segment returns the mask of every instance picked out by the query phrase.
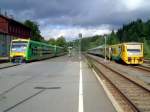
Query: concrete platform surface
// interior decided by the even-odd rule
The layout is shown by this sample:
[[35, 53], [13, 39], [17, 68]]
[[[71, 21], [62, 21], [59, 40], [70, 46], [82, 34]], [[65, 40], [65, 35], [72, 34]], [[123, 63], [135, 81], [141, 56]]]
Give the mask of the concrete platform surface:
[[8, 68], [11, 67], [19, 65], [19, 64], [7, 62], [5, 63], [0, 63], [0, 69]]
[[[92, 71], [88, 67], [83, 56], [81, 62], [78, 55], [72, 57], [64, 56], [51, 59], [24, 64], [5, 69], [0, 69], [0, 112], [114, 112], [116, 111], [111, 103], [107, 97], [103, 89], [95, 77]], [[82, 75], [82, 80], [80, 79]], [[81, 100], [83, 97], [83, 101]]]

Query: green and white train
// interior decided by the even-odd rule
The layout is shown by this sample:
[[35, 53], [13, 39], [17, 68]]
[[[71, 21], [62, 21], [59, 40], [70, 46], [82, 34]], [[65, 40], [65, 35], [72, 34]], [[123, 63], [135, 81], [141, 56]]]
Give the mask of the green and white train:
[[29, 39], [14, 39], [16, 40], [12, 40], [11, 44], [10, 53], [10, 60], [11, 62], [15, 62], [17, 60], [26, 62], [30, 62], [31, 61], [44, 59], [56, 56], [64, 55], [65, 53], [64, 48], [57, 46], [55, 46], [41, 42], [33, 41]]

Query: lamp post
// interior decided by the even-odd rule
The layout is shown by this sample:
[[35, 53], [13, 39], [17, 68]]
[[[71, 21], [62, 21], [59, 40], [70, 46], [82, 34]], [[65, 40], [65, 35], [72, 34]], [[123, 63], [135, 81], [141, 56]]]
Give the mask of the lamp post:
[[81, 59], [81, 45], [82, 37], [82, 33], [79, 33], [79, 53]]

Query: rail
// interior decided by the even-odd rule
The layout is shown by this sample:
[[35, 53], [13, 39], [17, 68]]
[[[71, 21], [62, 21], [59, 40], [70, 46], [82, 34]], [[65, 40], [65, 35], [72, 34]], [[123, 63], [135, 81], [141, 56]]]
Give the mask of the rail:
[[93, 65], [100, 71], [100, 72], [112, 85], [116, 87], [119, 92], [120, 90], [120, 94], [125, 97], [128, 102], [132, 107], [134, 111], [139, 112], [146, 112], [150, 111], [150, 90], [146, 88], [145, 88], [132, 80], [126, 77], [119, 72], [115, 70], [110, 67], [105, 63], [98, 60], [98, 57], [90, 55], [86, 55], [86, 57], [95, 62], [97, 63]]
[[150, 67], [145, 66], [141, 65], [137, 66], [134, 66], [134, 68], [138, 69], [143, 71], [150, 72]]

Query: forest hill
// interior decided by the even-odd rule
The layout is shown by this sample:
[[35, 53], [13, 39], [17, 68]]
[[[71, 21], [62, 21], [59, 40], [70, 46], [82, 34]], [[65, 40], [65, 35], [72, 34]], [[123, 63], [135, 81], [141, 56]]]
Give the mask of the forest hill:
[[[110, 45], [126, 42], [143, 42], [144, 44], [144, 55], [146, 58], [150, 58], [150, 49], [149, 51], [150, 47], [150, 20], [149, 20], [145, 22], [144, 22], [140, 19], [137, 20], [132, 22], [128, 24], [124, 25], [119, 29], [118, 30], [117, 32], [112, 31], [111, 34], [107, 35], [107, 44]], [[97, 36], [83, 38], [82, 41], [82, 51], [86, 51], [88, 49], [96, 47], [100, 45], [104, 44], [104, 40], [103, 36], [95, 35]], [[77, 39], [76, 42], [78, 41]]]

